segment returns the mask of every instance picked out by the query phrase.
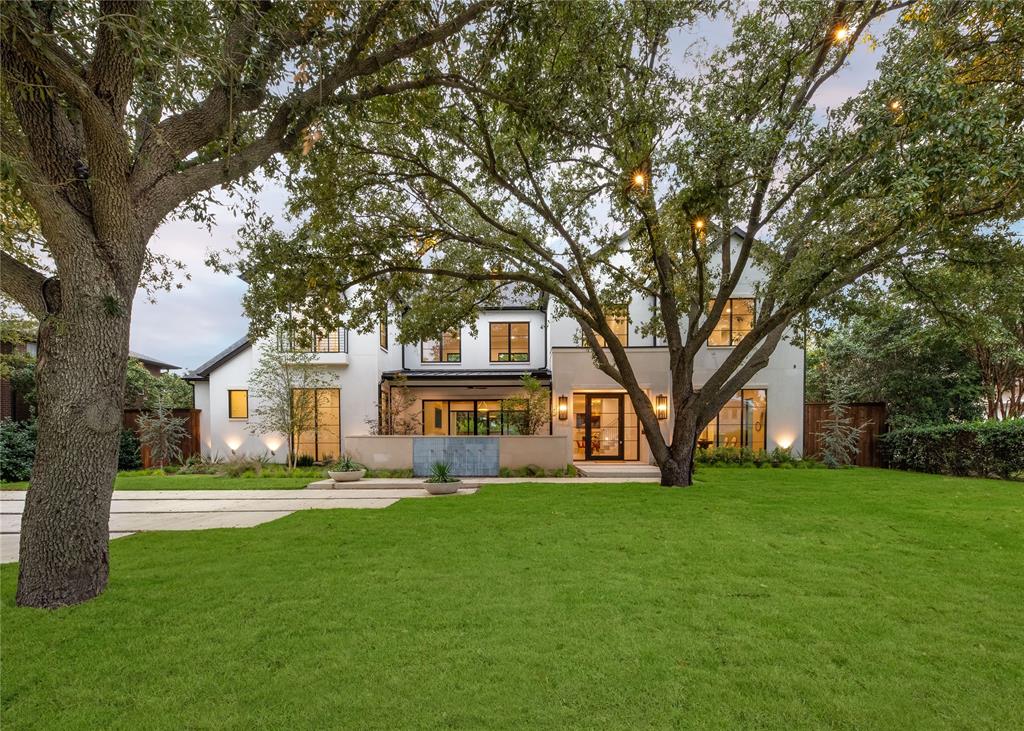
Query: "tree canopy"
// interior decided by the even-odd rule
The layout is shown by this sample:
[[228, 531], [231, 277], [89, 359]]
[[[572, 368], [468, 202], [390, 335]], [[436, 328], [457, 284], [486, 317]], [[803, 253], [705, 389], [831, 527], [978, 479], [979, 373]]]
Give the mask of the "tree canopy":
[[[693, 443], [702, 426], [764, 365], [795, 319], [886, 265], [923, 263], [984, 226], [998, 234], [1020, 214], [1024, 140], [1021, 134], [1022, 18], [1002, 3], [909, 4], [879, 1], [863, 3], [764, 3], [721, 10], [732, 23], [732, 40], [704, 59], [681, 53], [679, 37], [700, 34], [700, 22], [720, 9], [711, 3], [520, 5], [499, 44], [469, 34], [445, 66], [468, 83], [436, 86], [412, 99], [371, 101], [354, 116], [323, 115], [323, 138], [297, 163], [287, 181], [298, 226], [286, 234], [266, 220], [253, 222], [237, 265], [251, 286], [245, 302], [257, 330], [268, 328], [285, 302], [328, 327], [337, 317], [364, 328], [393, 299], [410, 305], [401, 336], [410, 341], [472, 319], [478, 306], [497, 300], [506, 284], [549, 294], [579, 325], [599, 368], [627, 389], [665, 479], [687, 481]], [[656, 303], [648, 329], [659, 334], [669, 351], [674, 421], [667, 440], [608, 320], [637, 293]], [[759, 269], [755, 326], [708, 379], [694, 383], [694, 360], [740, 282]], [[820, 99], [823, 89], [865, 43], [882, 48], [877, 78], [846, 99], [827, 107]], [[872, 37], [883, 18], [890, 28]]]

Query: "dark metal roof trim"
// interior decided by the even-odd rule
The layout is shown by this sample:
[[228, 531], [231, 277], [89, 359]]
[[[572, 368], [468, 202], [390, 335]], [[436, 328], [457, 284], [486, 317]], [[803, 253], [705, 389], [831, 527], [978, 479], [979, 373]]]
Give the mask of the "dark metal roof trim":
[[392, 380], [401, 377], [411, 380], [438, 379], [449, 380], [519, 380], [524, 375], [531, 375], [539, 379], [551, 379], [551, 372], [547, 369], [525, 369], [523, 370], [505, 370], [501, 371], [479, 370], [410, 370], [388, 371], [383, 372], [381, 376], [383, 380]]
[[228, 360], [246, 348], [251, 344], [248, 336], [244, 336], [216, 355], [211, 359], [197, 368], [190, 372], [186, 378], [189, 380], [201, 380], [208, 376], [214, 370]]

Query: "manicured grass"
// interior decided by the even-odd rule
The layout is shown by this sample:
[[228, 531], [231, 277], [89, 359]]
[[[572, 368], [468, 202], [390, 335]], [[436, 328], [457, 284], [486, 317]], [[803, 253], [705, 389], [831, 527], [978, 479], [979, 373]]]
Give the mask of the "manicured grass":
[[[120, 473], [115, 481], [115, 490], [245, 490], [268, 489], [302, 489], [319, 477], [243, 477], [233, 478], [217, 475], [134, 475], [130, 473]], [[29, 482], [0, 483], [0, 490], [24, 490], [28, 488]]]
[[111, 543], [112, 583], [104, 596], [83, 606], [51, 612], [13, 608], [16, 570], [2, 568], [2, 706], [5, 728], [600, 728], [853, 729], [1020, 728], [1024, 703], [1024, 484], [874, 471], [702, 469], [696, 489], [668, 490], [652, 485], [506, 485], [485, 487], [477, 496], [403, 501], [385, 510], [310, 510], [252, 529], [135, 535]]

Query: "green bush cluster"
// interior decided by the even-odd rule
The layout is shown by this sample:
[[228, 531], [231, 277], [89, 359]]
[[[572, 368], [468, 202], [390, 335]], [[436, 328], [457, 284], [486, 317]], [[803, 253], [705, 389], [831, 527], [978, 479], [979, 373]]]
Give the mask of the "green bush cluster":
[[36, 443], [36, 426], [34, 421], [18, 422], [3, 419], [0, 423], [0, 481], [7, 482], [25, 481], [30, 478]]
[[499, 477], [577, 477], [577, 471], [574, 465], [569, 464], [564, 467], [548, 470], [536, 465], [531, 464], [520, 468], [513, 468], [503, 467], [499, 469]]
[[818, 466], [817, 461], [806, 459], [799, 459], [793, 456], [791, 449], [785, 449], [777, 447], [769, 451], [763, 449], [757, 450], [747, 447], [740, 448], [724, 447], [714, 447], [705, 449], [697, 448], [694, 459], [696, 465], [713, 466], [725, 466], [760, 467], [769, 466], [777, 468], [805, 468]]
[[141, 448], [141, 443], [137, 435], [130, 429], [122, 428], [120, 442], [118, 457], [118, 471], [138, 470], [142, 467]]
[[981, 421], [901, 429], [882, 435], [880, 441], [883, 456], [891, 468], [957, 476], [995, 476], [1006, 479], [1024, 471], [1024, 418], [1004, 421]]
[[[0, 424], [0, 482], [16, 482], [29, 480], [36, 450], [37, 432], [35, 420], [17, 422], [5, 419]], [[142, 467], [139, 438], [130, 429], [122, 429], [121, 433], [118, 458], [118, 470], [136, 470]]]

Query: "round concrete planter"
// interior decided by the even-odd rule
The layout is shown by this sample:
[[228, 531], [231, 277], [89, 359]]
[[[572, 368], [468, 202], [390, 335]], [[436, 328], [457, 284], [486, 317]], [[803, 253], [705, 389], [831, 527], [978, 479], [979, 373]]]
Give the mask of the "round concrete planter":
[[335, 482], [352, 482], [360, 480], [361, 478], [365, 476], [366, 470], [343, 471], [328, 471], [329, 477]]
[[461, 480], [454, 480], [456, 481], [441, 483], [437, 483], [425, 482], [425, 489], [432, 495], [444, 495], [453, 494], [457, 492], [461, 484]]

